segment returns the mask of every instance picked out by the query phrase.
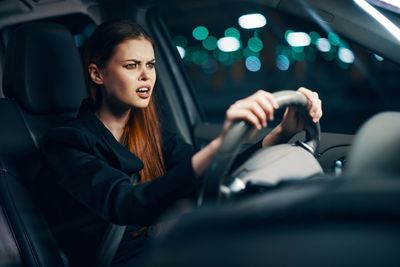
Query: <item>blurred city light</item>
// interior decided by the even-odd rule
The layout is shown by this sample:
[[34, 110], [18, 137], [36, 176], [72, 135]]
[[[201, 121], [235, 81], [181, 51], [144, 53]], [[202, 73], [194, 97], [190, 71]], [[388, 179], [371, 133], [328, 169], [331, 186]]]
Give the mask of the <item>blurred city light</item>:
[[329, 39], [323, 38], [319, 38], [316, 45], [317, 45], [317, 48], [322, 52], [326, 52], [330, 51], [331, 47], [331, 45], [329, 41], [327, 40]]
[[292, 50], [291, 55], [294, 60], [300, 61], [304, 61], [305, 57], [304, 49], [303, 47], [299, 48], [301, 47], [292, 47]]
[[317, 44], [317, 42], [320, 37], [319, 33], [318, 33], [314, 31], [311, 31], [309, 35], [311, 39], [311, 41], [313, 44]]
[[[185, 50], [185, 55], [183, 59], [187, 62], [192, 62], [192, 56], [195, 51], [196, 51], [198, 50], [193, 47], [187, 47]], [[178, 51], [179, 53], [179, 50]]]
[[400, 28], [396, 26], [396, 25], [380, 12], [366, 1], [364, 0], [352, 0], [371, 16], [376, 20], [391, 34], [399, 41], [400, 41]]
[[237, 28], [231, 27], [227, 29], [226, 29], [224, 33], [226, 37], [233, 37], [238, 39], [240, 38], [240, 34], [239, 30], [235, 29]]
[[219, 39], [217, 43], [218, 48], [222, 51], [227, 52], [232, 52], [237, 50], [240, 48], [240, 44], [239, 40], [233, 37], [224, 37], [220, 39]]
[[193, 37], [198, 40], [202, 40], [206, 39], [209, 33], [208, 29], [206, 27], [202, 26], [199, 26], [195, 28], [192, 33]]
[[260, 28], [265, 26], [267, 22], [266, 18], [262, 14], [256, 13], [252, 14], [249, 14], [239, 17], [238, 22], [241, 27], [245, 29], [249, 29]]
[[192, 59], [193, 62], [198, 65], [202, 65], [206, 63], [209, 58], [209, 56], [207, 52], [203, 50], [195, 50], [197, 51], [193, 52]]
[[261, 67], [261, 63], [258, 57], [253, 56], [249, 56], [251, 57], [246, 58], [245, 63], [246, 68], [250, 71], [255, 72], [259, 71]]
[[186, 53], [186, 51], [183, 47], [179, 46], [176, 46], [177, 49], [179, 53], [181, 58], [184, 58]]
[[263, 48], [263, 43], [261, 39], [257, 37], [253, 37], [248, 40], [248, 48], [254, 52], [260, 52]]
[[354, 56], [353, 52], [349, 49], [348, 48], [340, 47], [338, 52], [338, 56], [341, 61], [345, 63], [350, 64], [354, 62]]
[[284, 71], [288, 70], [290, 65], [290, 61], [288, 57], [284, 55], [278, 55], [277, 59], [276, 60], [276, 64], [277, 68], [283, 71]]
[[259, 56], [259, 52], [256, 52], [252, 51], [249, 47], [245, 47], [247, 48], [243, 49], [243, 56], [246, 58], [251, 56], [255, 56], [257, 57]]
[[173, 38], [173, 43], [175, 46], [179, 46], [184, 48], [186, 47], [188, 42], [186, 38], [183, 36], [177, 36]]
[[328, 41], [329, 39], [330, 44], [338, 46], [340, 44], [340, 40], [339, 36], [335, 33], [333, 32], [329, 32], [328, 37]]
[[376, 54], [374, 54], [374, 57], [377, 59], [375, 60], [382, 61], [384, 60], [384, 58]]
[[212, 36], [208, 36], [207, 38], [202, 41], [203, 47], [208, 50], [213, 50], [217, 48], [217, 41], [218, 41], [216, 37]]
[[307, 33], [303, 32], [290, 32], [286, 35], [286, 39], [290, 46], [295, 47], [306, 46], [310, 45], [311, 41], [311, 39], [309, 35]]

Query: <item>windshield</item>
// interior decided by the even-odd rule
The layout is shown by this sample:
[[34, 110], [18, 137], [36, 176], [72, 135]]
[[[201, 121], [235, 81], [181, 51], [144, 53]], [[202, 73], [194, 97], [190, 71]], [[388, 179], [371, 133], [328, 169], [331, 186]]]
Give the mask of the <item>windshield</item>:
[[318, 91], [323, 102], [324, 115], [321, 121], [322, 129], [327, 132], [348, 133], [353, 134], [365, 120], [377, 112], [385, 110], [400, 110], [399, 92], [398, 88], [400, 68], [380, 55], [366, 49], [361, 45], [353, 42], [332, 31], [328, 31], [317, 24], [296, 16], [259, 5], [238, 3], [229, 3], [229, 12], [225, 12], [228, 7], [226, 3], [210, 6], [206, 4], [186, 5], [174, 8], [161, 10], [164, 18], [194, 86], [195, 92], [208, 122], [222, 122], [226, 108], [236, 100], [247, 95], [260, 88], [270, 91], [289, 90], [296, 90], [300, 85]]

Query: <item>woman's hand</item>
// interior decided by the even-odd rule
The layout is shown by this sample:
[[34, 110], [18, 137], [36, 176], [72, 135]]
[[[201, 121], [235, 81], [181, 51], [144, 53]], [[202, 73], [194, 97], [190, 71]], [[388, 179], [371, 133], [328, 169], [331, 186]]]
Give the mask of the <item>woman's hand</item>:
[[[281, 134], [286, 137], [290, 138], [297, 133], [304, 129], [304, 122], [303, 118], [300, 113], [296, 107], [288, 107], [285, 111], [281, 122], [278, 127], [281, 127]], [[308, 112], [314, 123], [318, 122], [322, 115], [322, 110], [321, 101], [317, 93], [303, 87], [300, 87], [297, 91], [305, 95], [308, 101]]]
[[233, 122], [239, 120], [244, 120], [246, 121], [258, 129], [260, 129], [267, 126], [267, 121], [273, 120], [274, 114], [274, 110], [278, 108], [278, 106], [272, 94], [265, 91], [260, 90], [246, 98], [239, 100], [232, 104], [226, 112], [226, 116], [222, 132], [219, 136], [198, 152], [192, 157], [192, 165], [197, 177], [201, 176], [206, 168], [210, 163], [213, 157], [221, 145], [222, 141]]
[[[260, 129], [267, 126], [267, 122], [274, 120], [274, 112], [279, 106], [271, 93], [261, 90], [246, 98], [239, 100], [232, 104], [226, 112], [226, 116], [222, 132], [219, 136], [198, 152], [192, 158], [192, 166], [197, 176], [201, 176], [205, 169], [210, 163], [213, 156], [219, 148], [227, 132], [234, 121], [241, 120], [245, 120], [256, 128]], [[270, 132], [262, 141], [262, 146], [268, 146], [277, 144], [287, 142], [289, 137], [304, 129], [304, 123], [303, 119], [295, 107], [289, 107], [285, 112], [281, 123]], [[309, 113], [315, 123], [322, 117], [321, 101], [319, 99], [318, 94], [305, 88], [301, 88], [297, 90], [304, 94], [308, 100], [309, 104]]]
[[274, 110], [278, 108], [278, 105], [271, 93], [261, 90], [260, 90], [245, 99], [241, 99], [232, 104], [226, 112], [226, 115], [222, 133], [221, 133], [220, 137], [223, 138], [230, 127], [234, 121], [241, 120], [245, 120], [259, 130], [263, 127], [267, 127], [267, 122], [274, 120]]

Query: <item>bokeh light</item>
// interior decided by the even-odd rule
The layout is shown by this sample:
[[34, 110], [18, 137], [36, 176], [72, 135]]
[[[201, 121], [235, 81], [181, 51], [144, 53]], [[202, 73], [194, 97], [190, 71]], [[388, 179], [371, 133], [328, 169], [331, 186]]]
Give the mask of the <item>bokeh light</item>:
[[279, 70], [284, 71], [288, 70], [290, 65], [290, 61], [288, 57], [284, 55], [278, 55], [277, 59], [276, 60], [276, 65]]
[[339, 37], [336, 33], [332, 32], [329, 32], [328, 37], [329, 42], [333, 45], [338, 46], [341, 42], [340, 38]]
[[193, 62], [192, 59], [193, 54], [198, 50], [193, 47], [189, 47], [185, 49], [185, 57], [183, 59], [187, 62]]
[[192, 60], [195, 64], [200, 65], [205, 64], [205, 63], [209, 58], [209, 56], [207, 52], [203, 50], [198, 50], [194, 52], [192, 56]]
[[240, 39], [240, 34], [239, 30], [235, 29], [237, 28], [231, 27], [227, 29], [226, 29], [224, 33], [225, 35], [225, 37], [233, 37], [239, 39]]
[[379, 61], [383, 61], [384, 59], [384, 58], [376, 54], [374, 54], [375, 59]]
[[238, 50], [240, 47], [240, 41], [237, 39], [233, 37], [224, 37], [220, 39], [219, 39], [217, 43], [218, 48], [222, 51], [227, 52], [232, 52]]
[[309, 35], [312, 43], [316, 45], [318, 41], [320, 38], [320, 34], [318, 32], [312, 31]]
[[260, 28], [265, 26], [267, 22], [266, 18], [262, 14], [256, 13], [252, 14], [249, 14], [239, 17], [238, 22], [241, 27], [245, 29], [251, 29]]
[[186, 38], [187, 37], [181, 36], [177, 36], [173, 38], [173, 43], [175, 46], [179, 46], [184, 48], [186, 47], [188, 42]]
[[254, 56], [258, 57], [259, 56], [259, 52], [256, 52], [252, 51], [249, 47], [245, 47], [247, 48], [243, 49], [242, 53], [243, 55], [243, 57], [248, 58], [246, 57]]
[[344, 47], [340, 47], [338, 52], [338, 56], [341, 61], [348, 64], [352, 64], [353, 63], [355, 58], [353, 52], [349, 49]]
[[311, 39], [309, 35], [307, 33], [303, 32], [290, 32], [286, 34], [286, 39], [289, 45], [293, 47], [301, 47], [310, 45], [311, 41]]
[[181, 58], [184, 58], [186, 53], [186, 51], [183, 47], [179, 46], [176, 46], [177, 49], [179, 53]]
[[251, 51], [256, 52], [260, 52], [263, 48], [263, 43], [261, 39], [257, 37], [251, 37], [248, 41], [248, 47]]
[[214, 51], [214, 56], [221, 64], [229, 66], [230, 65], [234, 63], [234, 59], [232, 54], [234, 53], [230, 52], [225, 52], [218, 49], [217, 49], [215, 50]]
[[292, 47], [292, 51], [291, 56], [292, 56], [294, 60], [299, 61], [304, 61], [305, 59], [305, 55], [303, 47], [301, 47], [301, 49], [298, 47]]
[[202, 40], [206, 39], [209, 33], [208, 29], [206, 27], [202, 26], [198, 26], [193, 30], [192, 34], [194, 38], [198, 40]]
[[207, 38], [202, 41], [202, 44], [205, 49], [210, 51], [216, 49], [217, 47], [217, 41], [218, 41], [216, 37], [212, 36], [208, 36]]
[[326, 52], [330, 51], [331, 47], [331, 45], [329, 41], [327, 40], [329, 39], [323, 38], [319, 38], [317, 42], [317, 46], [318, 50], [320, 50], [322, 52]]
[[256, 72], [260, 70], [261, 68], [261, 63], [258, 57], [253, 56], [249, 56], [251, 57], [246, 58], [245, 63], [246, 68], [250, 71], [252, 72]]

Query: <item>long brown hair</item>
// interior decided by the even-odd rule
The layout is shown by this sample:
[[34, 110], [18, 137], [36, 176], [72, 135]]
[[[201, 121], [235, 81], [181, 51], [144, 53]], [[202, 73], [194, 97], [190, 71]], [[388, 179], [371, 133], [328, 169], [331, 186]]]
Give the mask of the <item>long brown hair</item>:
[[[165, 172], [165, 167], [162, 150], [161, 140], [160, 125], [156, 111], [153, 96], [147, 107], [142, 109], [132, 107], [130, 113], [129, 119], [124, 129], [122, 137], [127, 148], [144, 162], [144, 167], [140, 174], [140, 182], [149, 181], [164, 174]], [[93, 33], [86, 46], [84, 59], [85, 61], [85, 73], [89, 97], [93, 102], [95, 109], [99, 108], [102, 102], [103, 95], [100, 86], [92, 81], [88, 72], [89, 65], [93, 63], [99, 68], [104, 68], [113, 55], [115, 47], [124, 41], [131, 39], [137, 39], [144, 38], [152, 43], [154, 49], [154, 42], [146, 33], [141, 26], [133, 22], [126, 20], [114, 20], [99, 25]]]

